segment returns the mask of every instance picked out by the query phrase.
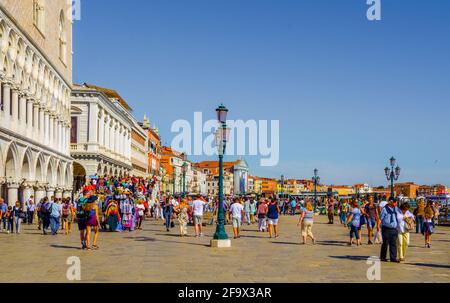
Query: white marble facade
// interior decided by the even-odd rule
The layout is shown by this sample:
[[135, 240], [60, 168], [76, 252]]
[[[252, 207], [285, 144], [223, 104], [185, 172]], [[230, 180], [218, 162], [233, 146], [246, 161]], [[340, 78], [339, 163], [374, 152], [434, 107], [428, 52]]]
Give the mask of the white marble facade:
[[37, 200], [45, 196], [70, 196], [72, 189], [72, 163], [69, 150], [70, 128], [70, 98], [71, 84], [66, 81], [47, 58], [27, 37], [11, 19], [6, 12], [0, 9], [0, 195], [11, 205], [20, 199], [21, 203], [33, 194]]
[[74, 159], [74, 163], [81, 166], [86, 177], [95, 175], [102, 176], [119, 176], [130, 175], [132, 170], [131, 161], [131, 138], [132, 122], [127, 114], [127, 110], [121, 106], [117, 100], [108, 97], [102, 91], [84, 86], [74, 86], [71, 99], [71, 112], [73, 132], [71, 140], [71, 155]]

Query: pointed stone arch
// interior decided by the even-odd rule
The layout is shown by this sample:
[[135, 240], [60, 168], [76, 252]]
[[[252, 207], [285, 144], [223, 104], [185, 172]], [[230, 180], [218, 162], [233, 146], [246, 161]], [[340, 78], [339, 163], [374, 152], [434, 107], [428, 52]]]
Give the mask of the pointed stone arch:
[[7, 147], [5, 151], [4, 157], [5, 159], [5, 175], [7, 178], [11, 178], [16, 181], [20, 177], [18, 173], [19, 169], [19, 165], [18, 164], [20, 160], [19, 159], [19, 155], [17, 147], [14, 143], [10, 143]]
[[42, 153], [41, 153], [37, 155], [35, 162], [35, 171], [34, 169], [35, 175], [35, 180], [39, 182], [44, 182], [45, 180], [45, 176], [46, 162], [45, 158]]
[[34, 165], [33, 156], [32, 152], [30, 148], [26, 148], [23, 157], [21, 161], [21, 178], [25, 179], [29, 181], [34, 179]]

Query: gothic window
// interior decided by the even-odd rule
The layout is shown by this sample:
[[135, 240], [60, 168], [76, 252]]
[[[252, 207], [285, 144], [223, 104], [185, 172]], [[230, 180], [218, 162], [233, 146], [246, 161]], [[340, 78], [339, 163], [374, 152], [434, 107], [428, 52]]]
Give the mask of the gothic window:
[[66, 38], [65, 19], [63, 10], [60, 12], [59, 25], [59, 57], [61, 61], [65, 64], [67, 64], [66, 63], [67, 43]]
[[33, 5], [33, 18], [34, 24], [39, 30], [43, 35], [45, 28], [45, 10], [43, 5], [40, 0], [34, 0]]

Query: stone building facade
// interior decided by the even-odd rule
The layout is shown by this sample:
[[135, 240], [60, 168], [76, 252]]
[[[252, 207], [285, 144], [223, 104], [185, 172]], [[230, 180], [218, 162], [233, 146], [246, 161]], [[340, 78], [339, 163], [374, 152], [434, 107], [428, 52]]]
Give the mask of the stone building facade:
[[71, 140], [71, 155], [74, 160], [74, 175], [77, 182], [77, 189], [90, 177], [95, 175], [102, 176], [121, 176], [130, 175], [132, 170], [131, 159], [131, 135], [133, 122], [130, 118], [124, 105], [124, 100], [120, 101], [117, 92], [111, 90], [88, 84], [81, 85], [74, 85], [72, 93], [71, 104], [71, 121], [72, 125]]
[[72, 188], [72, 162], [69, 150], [70, 128], [70, 95], [72, 79], [72, 37], [71, 2], [64, 0], [45, 1], [39, 0], [0, 0], [0, 194], [10, 205], [19, 200], [22, 202], [32, 195], [38, 200], [45, 196], [70, 196]]

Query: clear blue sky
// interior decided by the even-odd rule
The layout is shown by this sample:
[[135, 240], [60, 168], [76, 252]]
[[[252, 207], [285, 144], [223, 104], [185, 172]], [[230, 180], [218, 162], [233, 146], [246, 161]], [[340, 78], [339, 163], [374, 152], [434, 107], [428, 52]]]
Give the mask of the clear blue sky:
[[86, 82], [116, 89], [130, 104], [139, 120], [146, 113], [159, 127], [165, 143], [170, 143], [174, 135], [170, 131], [171, 122], [178, 119], [193, 120], [193, 111], [202, 111], [205, 117], [214, 118], [214, 108], [223, 101], [230, 110], [229, 119], [279, 119], [281, 131], [280, 164], [276, 167], [259, 167], [259, 158], [247, 157], [254, 175], [277, 176], [284, 175], [291, 178], [310, 178], [315, 167], [319, 169], [323, 182], [329, 184], [349, 184], [367, 182], [373, 185], [386, 185], [383, 169], [394, 154], [403, 170], [400, 180], [421, 183], [450, 183], [450, 1], [382, 0], [382, 21], [368, 22], [366, 0], [183, 0], [82, 0], [82, 20], [74, 22], [74, 82]]

